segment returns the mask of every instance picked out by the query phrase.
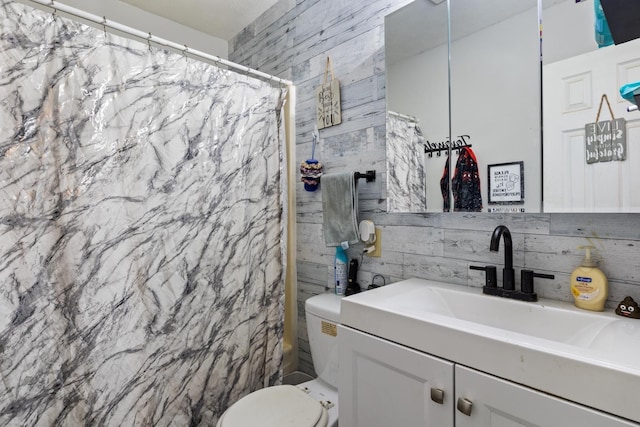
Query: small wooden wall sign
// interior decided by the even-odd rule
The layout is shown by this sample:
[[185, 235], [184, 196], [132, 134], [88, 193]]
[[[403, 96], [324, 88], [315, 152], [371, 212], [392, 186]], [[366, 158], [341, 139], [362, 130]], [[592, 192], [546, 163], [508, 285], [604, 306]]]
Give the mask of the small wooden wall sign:
[[[606, 94], [602, 95], [596, 121], [597, 122], [585, 124], [585, 142], [586, 158], [587, 164], [612, 161], [622, 161], [626, 159], [626, 120], [623, 118], [615, 118]], [[606, 101], [611, 115], [611, 120], [599, 121], [600, 114], [602, 107], [603, 101]]]
[[[318, 130], [335, 125], [340, 124], [341, 122], [340, 87], [338, 79], [334, 78], [333, 70], [330, 58], [328, 56], [325, 71], [323, 84], [315, 88], [316, 96], [316, 116]], [[329, 73], [331, 74], [331, 79], [328, 81]]]

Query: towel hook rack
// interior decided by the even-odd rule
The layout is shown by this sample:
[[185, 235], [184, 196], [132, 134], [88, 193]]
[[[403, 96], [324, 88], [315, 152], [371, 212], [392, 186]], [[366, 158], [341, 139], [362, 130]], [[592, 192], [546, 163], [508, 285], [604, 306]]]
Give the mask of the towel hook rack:
[[[433, 157], [433, 153], [436, 153], [439, 158], [441, 156], [441, 152], [446, 151], [448, 151], [449, 147], [433, 148], [428, 148], [425, 144], [424, 149], [424, 151], [430, 158]], [[452, 152], [454, 150], [458, 152], [459, 153], [462, 148], [471, 148], [473, 144], [468, 144], [464, 143], [466, 144], [452, 144], [451, 148]]]
[[357, 179], [365, 178], [367, 182], [371, 182], [375, 181], [376, 175], [376, 171], [374, 170], [369, 170], [364, 174], [357, 172], [354, 173], [354, 179], [359, 180]]

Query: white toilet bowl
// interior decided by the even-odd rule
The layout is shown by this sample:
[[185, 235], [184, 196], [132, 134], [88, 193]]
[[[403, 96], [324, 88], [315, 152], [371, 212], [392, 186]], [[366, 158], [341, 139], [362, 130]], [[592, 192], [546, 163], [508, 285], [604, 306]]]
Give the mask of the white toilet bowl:
[[338, 405], [337, 375], [338, 369], [337, 346], [337, 322], [339, 321], [341, 297], [331, 294], [321, 294], [308, 299], [305, 304], [307, 327], [314, 366], [319, 378], [295, 386], [284, 385], [265, 388], [249, 394], [228, 408], [217, 423], [217, 427], [338, 427]]
[[304, 427], [327, 427], [328, 411], [317, 401], [295, 386], [287, 385], [281, 385], [262, 389], [245, 396], [229, 408], [220, 419], [217, 425], [219, 427], [279, 426]]

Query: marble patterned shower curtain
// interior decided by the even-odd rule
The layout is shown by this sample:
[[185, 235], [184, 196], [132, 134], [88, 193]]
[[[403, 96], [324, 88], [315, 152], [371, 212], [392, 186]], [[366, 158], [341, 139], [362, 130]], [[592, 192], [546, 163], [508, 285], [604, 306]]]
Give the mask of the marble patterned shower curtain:
[[427, 211], [424, 154], [424, 138], [416, 123], [393, 114], [387, 114], [386, 130], [387, 186], [387, 204], [388, 212], [405, 212], [421, 213]]
[[281, 91], [257, 80], [104, 32], [12, 1], [0, 0], [0, 379], [0, 425], [121, 426], [213, 425], [227, 406], [248, 392], [277, 382], [281, 375], [282, 353], [284, 223], [281, 124]]

